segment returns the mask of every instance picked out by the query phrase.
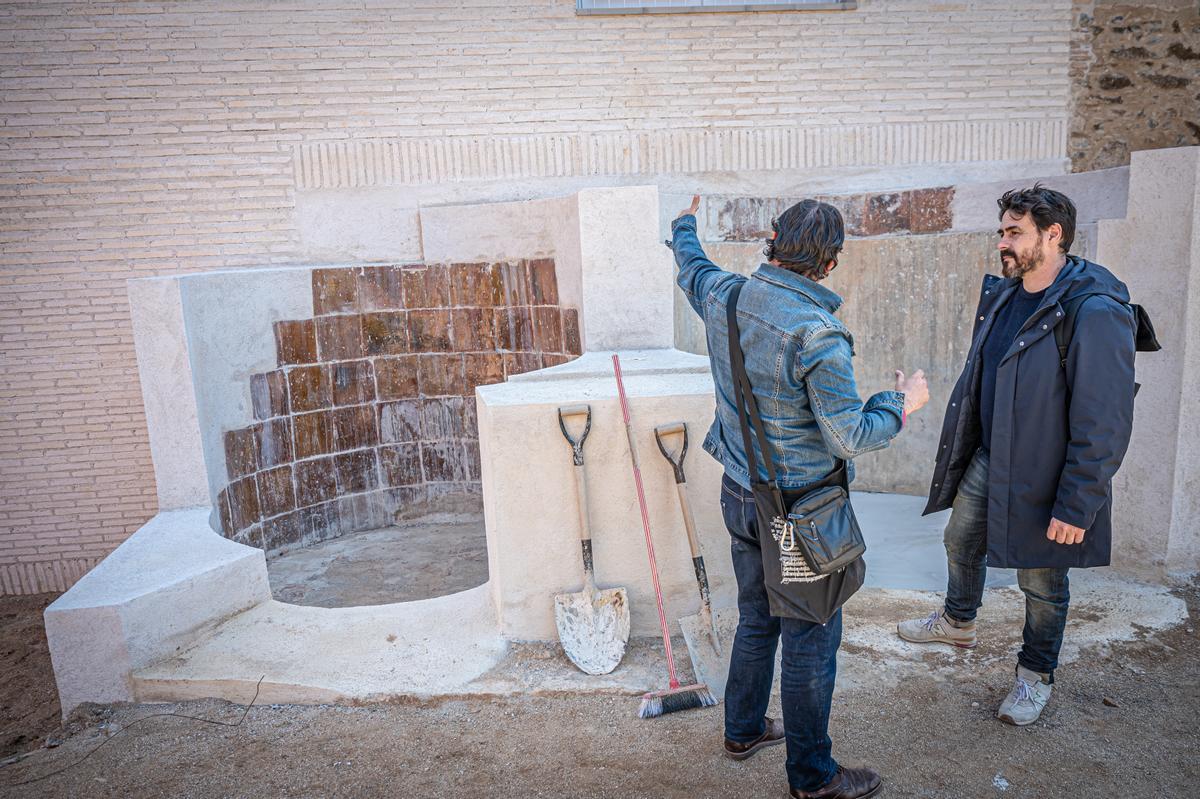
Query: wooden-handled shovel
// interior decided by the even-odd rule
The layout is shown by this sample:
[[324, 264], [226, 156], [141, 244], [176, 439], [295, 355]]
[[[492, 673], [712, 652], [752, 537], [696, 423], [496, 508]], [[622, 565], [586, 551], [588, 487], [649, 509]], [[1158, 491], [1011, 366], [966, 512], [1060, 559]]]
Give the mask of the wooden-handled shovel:
[[[594, 675], [606, 674], [614, 670], [623, 657], [630, 632], [630, 620], [627, 594], [624, 588], [598, 590], [595, 581], [583, 451], [583, 446], [591, 427], [591, 409], [587, 404], [558, 408], [559, 427], [571, 447], [578, 500], [584, 580], [583, 591], [555, 595], [555, 619], [561, 643], [566, 654], [583, 672]], [[586, 416], [586, 422], [579, 438], [574, 438], [568, 430], [566, 420], [578, 416]]]
[[[654, 431], [659, 450], [672, 466], [681, 507], [702, 605], [701, 616], [705, 626], [709, 631], [713, 648], [719, 655], [721, 651], [721, 641], [712, 611], [710, 591], [706, 569], [696, 533], [695, 524], [686, 489], [686, 477], [682, 466], [688, 449], [688, 436], [686, 422], [675, 422], [656, 427]], [[676, 458], [668, 450], [664, 443], [664, 437], [675, 434], [682, 434], [682, 445]]]

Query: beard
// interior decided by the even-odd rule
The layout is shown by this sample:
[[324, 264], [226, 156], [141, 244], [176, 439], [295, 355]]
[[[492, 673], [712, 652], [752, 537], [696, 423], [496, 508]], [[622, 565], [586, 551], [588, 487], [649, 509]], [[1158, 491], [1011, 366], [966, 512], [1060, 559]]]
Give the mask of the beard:
[[1003, 250], [999, 253], [1001, 260], [1001, 270], [1004, 277], [1009, 279], [1020, 278], [1037, 268], [1043, 259], [1044, 251], [1040, 241], [1022, 253], [1011, 250]]

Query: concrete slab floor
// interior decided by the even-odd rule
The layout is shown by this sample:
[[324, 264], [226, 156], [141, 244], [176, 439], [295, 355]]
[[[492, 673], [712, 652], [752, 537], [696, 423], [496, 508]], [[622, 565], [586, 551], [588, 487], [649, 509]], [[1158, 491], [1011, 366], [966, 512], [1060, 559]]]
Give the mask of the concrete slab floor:
[[[950, 510], [922, 517], [926, 497], [895, 494], [852, 492], [853, 506], [867, 545], [866, 587], [926, 591], [945, 591], [948, 574], [942, 534], [950, 516]], [[990, 568], [987, 572], [985, 587], [1016, 586], [1015, 570]]]
[[328, 608], [376, 605], [425, 599], [454, 593], [485, 584], [488, 579], [487, 552], [483, 517], [479, 515], [461, 515], [449, 520], [440, 517], [433, 521], [409, 524], [350, 534], [304, 548], [293, 550], [268, 560], [268, 572], [272, 593], [276, 600], [292, 604]]
[[[475, 514], [458, 515], [352, 534], [277, 556], [267, 562], [273, 598], [285, 603], [326, 608], [386, 604], [441, 596], [481, 585], [488, 579], [486, 542], [483, 517]], [[868, 544], [867, 587], [918, 590], [945, 590], [947, 572], [941, 536], [950, 512], [921, 517], [925, 499], [913, 496], [855, 492], [854, 505]], [[1016, 585], [1014, 570], [989, 569], [987, 587]]]

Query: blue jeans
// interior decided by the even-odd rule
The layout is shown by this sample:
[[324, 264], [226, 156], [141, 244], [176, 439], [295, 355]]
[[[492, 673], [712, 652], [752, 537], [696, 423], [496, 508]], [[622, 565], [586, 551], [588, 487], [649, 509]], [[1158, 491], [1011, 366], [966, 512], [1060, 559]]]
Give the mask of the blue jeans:
[[[949, 571], [945, 613], [958, 622], [972, 622], [982, 602], [986, 572], [988, 478], [989, 455], [980, 449], [973, 458], [961, 480], [944, 535]], [[1026, 612], [1022, 648], [1018, 656], [1018, 663], [1029, 670], [1046, 675], [1051, 682], [1057, 665], [1069, 608], [1068, 568], [1017, 569], [1018, 584], [1026, 598]]]
[[786, 770], [791, 787], [812, 792], [834, 779], [838, 765], [832, 757], [828, 726], [836, 672], [836, 656], [843, 630], [840, 609], [825, 625], [770, 615], [760, 549], [756, 531], [756, 511], [751, 493], [727, 476], [722, 481], [721, 504], [725, 523], [731, 536], [732, 559], [738, 587], [739, 621], [733, 645], [725, 697], [725, 738], [738, 743], [749, 743], [764, 733], [764, 718], [771, 693], [777, 641], [782, 641], [781, 697], [787, 749]]

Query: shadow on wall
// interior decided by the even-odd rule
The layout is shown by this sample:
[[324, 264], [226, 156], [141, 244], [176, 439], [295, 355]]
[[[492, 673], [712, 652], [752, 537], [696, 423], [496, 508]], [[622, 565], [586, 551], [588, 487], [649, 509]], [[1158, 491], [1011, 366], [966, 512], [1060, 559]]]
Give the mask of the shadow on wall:
[[223, 433], [228, 484], [216, 497], [223, 535], [272, 553], [434, 512], [477, 511], [481, 508], [480, 467], [474, 391], [477, 385], [503, 382], [508, 376], [564, 363], [581, 354], [578, 310], [560, 307], [553, 259], [508, 262], [358, 267], [313, 270], [312, 287], [315, 318], [274, 323], [277, 369], [250, 377], [255, 424]]

